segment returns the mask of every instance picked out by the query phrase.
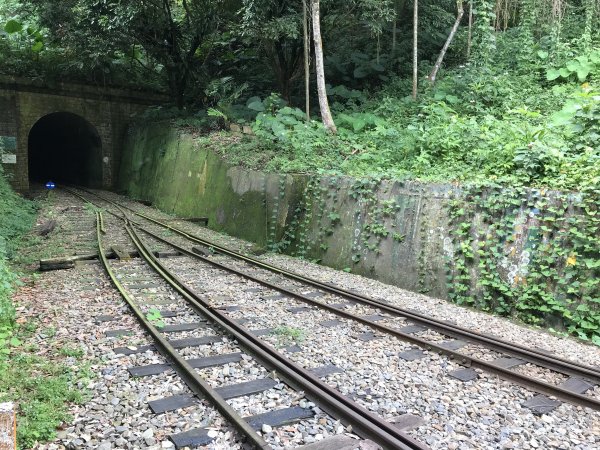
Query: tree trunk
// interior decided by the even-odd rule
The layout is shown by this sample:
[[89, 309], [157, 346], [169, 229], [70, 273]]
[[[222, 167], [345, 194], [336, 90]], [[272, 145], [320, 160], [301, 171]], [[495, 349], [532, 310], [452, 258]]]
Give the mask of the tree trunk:
[[418, 81], [418, 0], [414, 0], [413, 15], [413, 76], [412, 97], [415, 101], [417, 97]]
[[184, 95], [185, 87], [181, 79], [181, 75], [179, 70], [175, 67], [171, 67], [170, 70], [167, 67], [168, 75], [170, 92], [172, 100], [174, 101], [178, 109], [183, 109], [184, 105]]
[[432, 86], [435, 84], [437, 74], [440, 68], [446, 53], [457, 31], [463, 16], [464, 15], [463, 0], [457, 0], [457, 11], [458, 11], [456, 20], [440, 53], [428, 78]]
[[472, 35], [473, 13], [473, 0], [470, 0], [469, 3], [468, 29], [467, 48], [467, 59], [469, 59], [471, 51], [472, 39]]
[[326, 91], [322, 42], [320, 26], [320, 7], [319, 0], [312, 0], [312, 16], [313, 36], [315, 51], [315, 62], [317, 81], [317, 87], [321, 114], [323, 123], [325, 127], [330, 133], [335, 134], [337, 133], [337, 129], [333, 120], [328, 102]]
[[392, 45], [391, 52], [393, 57], [394, 57], [396, 53], [397, 39], [397, 16], [395, 16], [394, 19], [393, 23], [392, 38]]
[[291, 98], [293, 83], [301, 75], [301, 68], [302, 54], [299, 46], [283, 39], [274, 42], [268, 48], [268, 53], [270, 57], [270, 62], [274, 71], [279, 91], [283, 99], [291, 106]]
[[308, 25], [308, 10], [306, 2], [308, 0], [303, 0], [303, 26], [304, 48], [304, 54], [305, 98], [306, 120], [307, 122], [310, 121], [310, 47]]

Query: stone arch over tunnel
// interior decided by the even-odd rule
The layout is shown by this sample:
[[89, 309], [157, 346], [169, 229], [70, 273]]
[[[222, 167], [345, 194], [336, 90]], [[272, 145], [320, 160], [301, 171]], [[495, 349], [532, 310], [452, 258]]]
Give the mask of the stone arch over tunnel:
[[94, 126], [81, 116], [68, 112], [54, 112], [41, 117], [30, 129], [28, 137], [28, 161], [29, 181], [44, 182], [51, 180], [59, 183], [80, 185], [90, 187], [101, 187], [103, 183], [102, 139]]

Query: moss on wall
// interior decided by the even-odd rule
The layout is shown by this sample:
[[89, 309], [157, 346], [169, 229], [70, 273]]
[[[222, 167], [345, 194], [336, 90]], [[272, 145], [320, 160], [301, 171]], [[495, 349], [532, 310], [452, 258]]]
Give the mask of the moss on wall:
[[169, 128], [168, 124], [156, 124], [151, 127], [144, 127], [132, 129], [128, 137], [121, 165], [118, 187], [133, 197], [150, 201], [164, 211], [184, 217], [208, 217], [212, 228], [264, 245], [267, 239], [266, 229], [265, 186], [267, 176], [257, 172], [247, 172], [228, 165], [215, 154], [197, 146], [192, 137]]
[[121, 167], [120, 186], [133, 197], [149, 200], [165, 211], [182, 216], [207, 216], [213, 229], [252, 241], [269, 249], [317, 261], [329, 266], [372, 277], [413, 291], [425, 293], [500, 314], [515, 316], [529, 323], [552, 326], [600, 343], [600, 264], [598, 256], [598, 192], [570, 195], [535, 191], [524, 188], [435, 185], [384, 180], [264, 173], [231, 166], [214, 153], [198, 146], [192, 137], [171, 129], [168, 124], [154, 125], [131, 130]]

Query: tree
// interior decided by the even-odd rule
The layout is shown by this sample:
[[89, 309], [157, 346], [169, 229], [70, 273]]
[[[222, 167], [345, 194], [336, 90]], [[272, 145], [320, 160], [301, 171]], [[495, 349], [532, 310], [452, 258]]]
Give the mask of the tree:
[[325, 80], [323, 52], [322, 43], [320, 23], [320, 0], [312, 0], [312, 20], [313, 36], [315, 52], [315, 63], [317, 82], [317, 88], [321, 115], [324, 126], [330, 133], [335, 134], [337, 133], [337, 129], [333, 120], [330, 109], [327, 97]]
[[413, 11], [413, 76], [412, 93], [412, 97], [415, 101], [417, 97], [418, 81], [418, 0], [414, 0]]
[[249, 38], [247, 45], [258, 49], [272, 70], [278, 90], [284, 100], [291, 104], [294, 84], [302, 74], [304, 44], [300, 31], [303, 18], [303, 6], [304, 0], [297, 1], [277, 0], [244, 0], [240, 12], [242, 16], [242, 35]]
[[139, 64], [151, 71], [159, 70], [164, 74], [173, 100], [180, 109], [184, 106], [185, 93], [191, 78], [198, 73], [210, 50], [210, 38], [218, 29], [221, 17], [224, 13], [223, 0], [122, 0], [118, 1], [70, 0], [63, 2], [47, 2], [43, 0], [28, 0], [34, 5], [43, 25], [50, 29], [55, 43], [75, 51], [85, 52], [91, 55], [104, 54], [128, 54]]
[[456, 20], [440, 53], [428, 78], [431, 84], [434, 85], [436, 80], [437, 73], [441, 66], [445, 55], [457, 31], [461, 21], [464, 14], [463, 0], [457, 0], [457, 16]]
[[310, 122], [310, 41], [309, 28], [308, 11], [308, 7], [306, 3], [307, 0], [302, 0], [303, 6], [303, 32], [304, 54], [304, 62], [305, 90], [305, 100], [306, 120]]

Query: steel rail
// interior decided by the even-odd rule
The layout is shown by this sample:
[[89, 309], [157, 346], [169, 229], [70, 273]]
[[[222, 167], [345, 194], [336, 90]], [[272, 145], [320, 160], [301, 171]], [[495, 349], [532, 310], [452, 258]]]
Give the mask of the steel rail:
[[267, 450], [272, 448], [218, 393], [199, 376], [195, 370], [185, 359], [181, 357], [175, 349], [156, 327], [148, 320], [142, 311], [124, 288], [109, 264], [102, 245], [102, 236], [105, 232], [103, 216], [101, 212], [96, 212], [97, 236], [100, 259], [107, 274], [114, 285], [126, 302], [142, 326], [152, 337], [160, 352], [172, 362], [176, 371], [196, 395], [210, 400], [224, 416], [231, 423], [244, 435], [248, 438], [256, 448]]
[[217, 324], [236, 339], [241, 346], [245, 348], [267, 366], [274, 368], [290, 385], [297, 386], [304, 390], [308, 397], [316, 400], [320, 407], [352, 425], [354, 430], [364, 437], [372, 440], [385, 448], [401, 450], [425, 450], [430, 448], [417, 441], [391, 424], [365, 409], [329, 386], [307, 370], [301, 367], [282, 355], [278, 351], [255, 336], [247, 329], [212, 307], [207, 301], [198, 295], [176, 276], [169, 271], [148, 249], [136, 232], [133, 226], [128, 224], [126, 228], [143, 259], [166, 281], [200, 314]]
[[[125, 222], [125, 227], [140, 255], [152, 269], [156, 272], [180, 294], [201, 315], [206, 317], [237, 339], [241, 346], [245, 348], [268, 366], [275, 368], [290, 385], [299, 387], [304, 390], [309, 398], [316, 399], [318, 403], [325, 411], [329, 411], [351, 425], [358, 434], [375, 442], [387, 449], [394, 450], [429, 450], [430, 447], [418, 441], [344, 396], [311, 373], [283, 356], [277, 350], [260, 340], [244, 327], [211, 307], [208, 302], [196, 294], [180, 280], [162, 265], [147, 248], [135, 231], [125, 212], [118, 205], [114, 205], [122, 212], [123, 217], [110, 213]], [[114, 283], [120, 287], [120, 291], [144, 326], [163, 348], [174, 350], [153, 325], [144, 317], [142, 312], [130, 298], [110, 269], [101, 244], [100, 225], [98, 225], [99, 250], [102, 255], [103, 264]], [[186, 362], [182, 357], [173, 362], [190, 368], [194, 377], [200, 381], [201, 379]], [[85, 201], [96, 206], [84, 197], [72, 191], [66, 190]], [[97, 212], [99, 222], [101, 213]], [[213, 392], [217, 399], [219, 394]]]
[[490, 362], [471, 357], [461, 353], [382, 324], [320, 302], [304, 295], [238, 270], [190, 251], [161, 237], [137, 225], [134, 225], [143, 232], [160, 241], [170, 245], [178, 251], [229, 272], [266, 286], [307, 303], [329, 311], [339, 316], [362, 323], [378, 330], [412, 343], [431, 351], [444, 354], [466, 366], [479, 368], [538, 392], [558, 397], [575, 404], [600, 411], [600, 401], [588, 396], [578, 394], [548, 383], [518, 373], [501, 367]]
[[[132, 222], [141, 230], [156, 239], [171, 246], [184, 254], [197, 258], [222, 269], [246, 278], [292, 296], [300, 300], [328, 310], [337, 315], [366, 324], [378, 330], [395, 336], [424, 348], [448, 355], [451, 359], [455, 359], [464, 365], [476, 367], [499, 376], [536, 391], [560, 398], [571, 403], [596, 410], [600, 410], [600, 401], [588, 396], [582, 395], [542, 381], [518, 373], [486, 361], [480, 360], [444, 347], [398, 330], [338, 309], [287, 289], [212, 260], [192, 252], [157, 235], [144, 228], [137, 222]], [[123, 215], [124, 213], [120, 206], [114, 202], [108, 201], [120, 210]], [[581, 373], [576, 372], [576, 376], [582, 376]], [[455, 333], [445, 333], [453, 335]]]
[[[130, 211], [136, 215], [165, 228], [191, 241], [214, 249], [218, 252], [246, 262], [264, 269], [318, 288], [335, 295], [383, 310], [389, 313], [400, 316], [433, 329], [446, 335], [481, 344], [489, 348], [563, 374], [584, 378], [600, 385], [600, 371], [592, 367], [552, 355], [508, 341], [474, 332], [461, 326], [444, 322], [424, 315], [417, 312], [407, 310], [364, 295], [351, 292], [295, 273], [269, 264], [198, 237], [139, 212], [125, 205], [121, 205], [94, 192], [83, 189], [87, 192], [107, 202]], [[282, 290], [278, 286], [273, 289]], [[164, 242], [173, 245], [168, 240]]]

